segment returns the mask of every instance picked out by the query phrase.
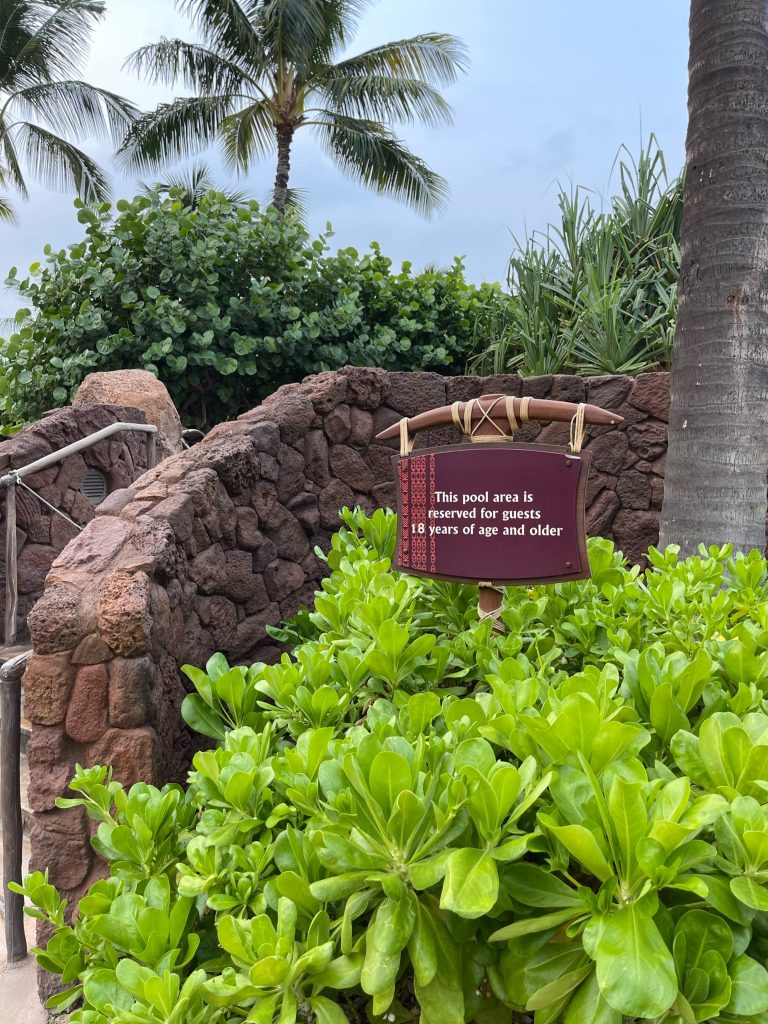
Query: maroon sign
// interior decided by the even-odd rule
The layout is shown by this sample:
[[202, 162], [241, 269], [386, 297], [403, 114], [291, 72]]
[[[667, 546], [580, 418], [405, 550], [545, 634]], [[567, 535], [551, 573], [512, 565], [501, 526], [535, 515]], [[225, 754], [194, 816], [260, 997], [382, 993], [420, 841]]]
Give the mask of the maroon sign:
[[584, 501], [590, 454], [584, 451], [576, 455], [550, 446], [492, 442], [464, 444], [447, 448], [429, 449], [395, 459], [398, 494], [399, 525], [395, 567], [405, 573], [461, 582], [488, 582], [498, 585], [528, 584], [589, 578], [584, 521]]

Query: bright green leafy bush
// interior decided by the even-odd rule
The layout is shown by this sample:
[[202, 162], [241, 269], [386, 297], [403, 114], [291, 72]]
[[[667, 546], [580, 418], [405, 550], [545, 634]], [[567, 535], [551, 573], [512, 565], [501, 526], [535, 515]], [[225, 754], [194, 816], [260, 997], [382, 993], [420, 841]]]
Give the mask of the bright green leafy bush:
[[78, 210], [85, 239], [57, 252], [46, 246], [45, 264], [34, 264], [28, 277], [19, 279], [14, 268], [7, 281], [17, 292], [25, 308], [17, 313], [15, 333], [0, 343], [0, 419], [5, 425], [38, 417], [43, 410], [66, 401], [87, 372], [145, 367], [165, 382], [184, 420], [201, 426], [229, 419], [251, 407], [282, 384], [322, 370], [350, 364], [409, 370], [463, 373], [479, 310], [491, 308], [502, 299], [497, 286], [468, 284], [459, 259], [448, 269], [414, 273], [407, 262], [398, 273], [376, 244], [363, 256], [350, 247], [330, 254], [327, 233], [312, 239], [294, 215], [281, 220], [274, 209], [261, 210], [255, 201], [237, 203], [214, 191], [203, 196], [194, 208], [182, 203], [182, 190], [153, 190], [129, 200]]
[[349, 511], [327, 557], [330, 571], [314, 606], [274, 633], [294, 646], [277, 666], [230, 667], [220, 655], [187, 673], [194, 687], [183, 705], [186, 721], [218, 744], [195, 755], [188, 788], [136, 785], [127, 794], [103, 767], [77, 771], [73, 797], [99, 823], [93, 844], [110, 862], [111, 878], [94, 884], [69, 927], [58, 895], [40, 873], [24, 883], [34, 913], [55, 927], [38, 960], [65, 983], [61, 1004], [83, 998], [75, 1024], [235, 1024], [355, 1024], [420, 1020], [424, 1024], [501, 1024], [533, 1018], [536, 1024], [768, 1022], [768, 570], [762, 557], [712, 549], [682, 562], [674, 549], [652, 553], [648, 572], [626, 567], [605, 539], [590, 542], [591, 581], [506, 591], [503, 636], [476, 620], [474, 588], [401, 576], [390, 571], [396, 519], [381, 510], [371, 518]]

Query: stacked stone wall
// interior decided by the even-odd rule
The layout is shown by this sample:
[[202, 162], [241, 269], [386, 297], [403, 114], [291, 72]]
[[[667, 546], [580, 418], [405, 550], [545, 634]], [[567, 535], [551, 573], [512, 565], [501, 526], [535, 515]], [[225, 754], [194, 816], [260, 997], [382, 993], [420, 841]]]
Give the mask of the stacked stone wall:
[[[56, 796], [63, 795], [76, 764], [110, 763], [121, 782], [183, 780], [199, 737], [190, 735], [179, 716], [185, 689], [179, 667], [186, 663], [203, 665], [213, 651], [221, 651], [233, 662], [272, 661], [281, 653], [266, 631], [310, 601], [323, 575], [323, 563], [314, 553], [315, 545], [325, 546], [338, 523], [338, 509], [357, 504], [369, 510], [394, 501], [392, 456], [396, 445], [375, 442], [375, 434], [402, 416], [492, 392], [578, 402], [586, 400], [618, 411], [625, 419], [620, 428], [589, 428], [587, 443], [593, 454], [587, 517], [589, 533], [613, 537], [632, 560], [657, 539], [663, 482], [669, 391], [666, 373], [627, 377], [445, 377], [427, 373], [388, 373], [377, 369], [347, 368], [283, 387], [258, 408], [213, 430], [202, 443], [169, 459], [102, 503], [94, 520], [54, 561], [43, 596], [28, 617], [35, 650], [25, 677], [26, 710], [34, 728], [29, 748], [30, 791], [36, 818], [32, 841], [32, 867], [49, 867], [51, 879], [75, 899], [101, 870], [89, 845], [89, 825], [80, 809], [55, 809]], [[526, 424], [520, 440], [565, 444], [568, 424]], [[456, 428], [445, 427], [419, 435], [417, 447], [460, 441]]]
[[[122, 432], [25, 479], [24, 483], [50, 504], [66, 513], [78, 526], [85, 526], [95, 515], [95, 506], [80, 490], [89, 467], [104, 473], [108, 492], [127, 487], [147, 468], [145, 434]], [[42, 594], [46, 576], [54, 559], [77, 533], [77, 529], [20, 486], [16, 495], [19, 606], [18, 610], [19, 640], [27, 639], [26, 617]], [[0, 475], [22, 467], [117, 421], [147, 423], [145, 414], [137, 408], [106, 404], [82, 404], [56, 411], [0, 444]], [[5, 618], [5, 494], [0, 491], [0, 623]]]

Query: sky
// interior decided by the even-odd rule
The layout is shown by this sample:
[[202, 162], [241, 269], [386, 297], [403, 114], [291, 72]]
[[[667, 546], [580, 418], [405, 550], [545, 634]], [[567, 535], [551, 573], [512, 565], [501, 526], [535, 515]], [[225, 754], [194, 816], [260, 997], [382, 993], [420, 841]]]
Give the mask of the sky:
[[[592, 188], [596, 205], [611, 195], [611, 170], [622, 143], [636, 153], [643, 138], [654, 132], [665, 153], [670, 175], [682, 168], [686, 124], [687, 0], [579, 0], [380, 0], [366, 14], [351, 52], [430, 30], [456, 34], [468, 45], [469, 71], [444, 93], [455, 111], [452, 127], [432, 128], [409, 125], [396, 129], [409, 146], [447, 179], [452, 194], [445, 212], [428, 221], [390, 198], [380, 197], [345, 178], [316, 145], [309, 129], [297, 134], [292, 160], [291, 185], [308, 191], [309, 227], [315, 233], [333, 224], [333, 247], [353, 246], [362, 251], [375, 239], [396, 264], [408, 259], [417, 269], [428, 264], [447, 265], [462, 255], [470, 281], [503, 281], [515, 238], [545, 227], [557, 214], [557, 184]], [[94, 34], [91, 56], [83, 77], [95, 84], [122, 93], [146, 110], [174, 95], [168, 88], [149, 86], [121, 69], [125, 57], [137, 47], [166, 35], [194, 38], [188, 20], [176, 11], [173, 0], [107, 0], [107, 15]], [[21, 273], [42, 256], [46, 242], [59, 249], [83, 237], [69, 196], [32, 188], [29, 203], [16, 202], [19, 227], [0, 226], [0, 272], [16, 265]], [[258, 199], [266, 197], [275, 174], [268, 159], [237, 184]], [[118, 176], [112, 168], [114, 198], [134, 195], [137, 182]], [[0, 316], [11, 316], [20, 302], [12, 291], [0, 288]], [[228, 180], [215, 150], [205, 156], [219, 184]], [[109, 168], [110, 151], [91, 144], [88, 151]]]

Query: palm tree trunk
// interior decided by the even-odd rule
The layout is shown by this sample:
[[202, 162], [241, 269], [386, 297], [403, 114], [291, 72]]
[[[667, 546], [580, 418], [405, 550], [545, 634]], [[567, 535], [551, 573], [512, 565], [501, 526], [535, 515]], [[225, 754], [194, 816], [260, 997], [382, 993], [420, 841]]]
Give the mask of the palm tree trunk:
[[277, 166], [273, 200], [273, 204], [283, 217], [286, 210], [288, 194], [288, 185], [290, 169], [290, 150], [295, 129], [289, 125], [279, 124], [276, 129], [277, 139]]
[[668, 459], [661, 522], [660, 545], [679, 544], [684, 555], [694, 553], [699, 543], [714, 544], [732, 543], [740, 551], [766, 547], [766, 468], [768, 464], [768, 153], [768, 32], [765, 0], [692, 0], [690, 17], [689, 110], [679, 309], [673, 360]]

